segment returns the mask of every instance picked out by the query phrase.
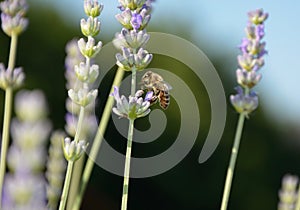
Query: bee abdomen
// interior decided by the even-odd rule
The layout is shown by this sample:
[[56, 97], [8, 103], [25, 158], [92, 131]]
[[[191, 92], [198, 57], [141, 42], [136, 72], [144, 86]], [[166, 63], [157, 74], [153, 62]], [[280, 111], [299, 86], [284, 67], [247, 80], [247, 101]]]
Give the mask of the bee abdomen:
[[169, 91], [164, 91], [162, 90], [159, 95], [160, 102], [160, 106], [164, 109], [167, 109], [170, 103], [170, 96], [168, 92]]

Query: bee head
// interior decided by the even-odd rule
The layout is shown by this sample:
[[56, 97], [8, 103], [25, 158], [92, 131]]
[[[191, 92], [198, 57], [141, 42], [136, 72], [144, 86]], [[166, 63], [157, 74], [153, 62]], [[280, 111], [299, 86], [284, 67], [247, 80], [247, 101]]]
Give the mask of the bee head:
[[148, 71], [143, 75], [142, 80], [142, 82], [146, 85], [150, 84], [152, 75], [152, 71]]

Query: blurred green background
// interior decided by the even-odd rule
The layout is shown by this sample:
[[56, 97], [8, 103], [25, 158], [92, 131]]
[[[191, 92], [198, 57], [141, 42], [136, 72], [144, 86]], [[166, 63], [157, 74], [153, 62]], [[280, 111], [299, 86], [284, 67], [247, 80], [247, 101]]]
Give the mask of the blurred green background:
[[[201, 116], [201, 122], [200, 131], [196, 143], [187, 157], [174, 168], [163, 174], [150, 178], [130, 180], [129, 205], [129, 210], [179, 210], [183, 209], [192, 210], [212, 210], [219, 209], [237, 120], [237, 115], [228, 102], [227, 121], [222, 139], [214, 154], [203, 164], [198, 164], [198, 157], [208, 132], [210, 123], [210, 105], [207, 93], [201, 81], [196, 79], [193, 74], [183, 74], [186, 65], [168, 57], [155, 55], [150, 67], [156, 68], [170, 69], [187, 83], [196, 96]], [[270, 99], [267, 95], [277, 94], [266, 88], [259, 87], [261, 104], [256, 112], [246, 122], [234, 179], [229, 209], [238, 210], [269, 210], [277, 208], [278, 196], [282, 176], [287, 173], [300, 174], [300, 138], [299, 125], [296, 120], [285, 117], [282, 121], [280, 116], [284, 116], [288, 108], [282, 107], [278, 101], [266, 101]], [[83, 12], [81, 7], [71, 5], [68, 12], [63, 8], [58, 9], [48, 1], [43, 2], [31, 0], [28, 16], [30, 23], [28, 29], [19, 39], [17, 59], [17, 66], [23, 66], [26, 73], [26, 83], [24, 88], [35, 89], [42, 89], [45, 93], [49, 102], [50, 116], [55, 129], [62, 129], [64, 125], [64, 116], [66, 111], [64, 105], [66, 96], [64, 72], [65, 44], [74, 37], [80, 37], [79, 20]], [[207, 27], [210, 20], [204, 17], [210, 12], [199, 8], [202, 13], [201, 18], [192, 22], [187, 22], [183, 19], [176, 20], [176, 15], [180, 10], [168, 11], [163, 15], [155, 17], [155, 8], [162, 8], [159, 0], [154, 5], [153, 22], [149, 23], [148, 31], [154, 31], [170, 33], [189, 40], [203, 50], [214, 65], [218, 72], [223, 83], [227, 98], [233, 91], [235, 84], [235, 70], [237, 66], [236, 57], [238, 53], [237, 46], [243, 36], [243, 30], [247, 19], [245, 11], [231, 11], [239, 13], [239, 20], [232, 20], [231, 25], [240, 24], [239, 35], [233, 34], [234, 39], [226, 39], [231, 36], [230, 30], [233, 26], [227, 25], [228, 29], [227, 34], [216, 34], [210, 37], [206, 31], [211, 29]], [[95, 166], [84, 200], [82, 210], [96, 209], [115, 210], [120, 208], [123, 178], [112, 174], [99, 167]], [[168, 119], [173, 122], [159, 139], [152, 143], [145, 145], [134, 144], [132, 156], [141, 157], [157, 154], [166, 149], [172, 144], [176, 136], [180, 119], [179, 108], [172, 100], [172, 106], [165, 112]], [[105, 17], [110, 13], [111, 19], [118, 11], [115, 3], [106, 7], [106, 12], [101, 19], [103, 23], [102, 31], [99, 37], [105, 44], [111, 41], [115, 33], [121, 29], [117, 22], [110, 24], [106, 23]], [[125, 141], [116, 131], [111, 121], [105, 136], [109, 143], [118, 151], [125, 153]], [[108, 74], [105, 83], [100, 84], [100, 96], [96, 111], [100, 117], [116, 67]], [[0, 61], [7, 65], [9, 46], [9, 38], [1, 31], [0, 36]], [[137, 121], [137, 127], [142, 130], [149, 127], [146, 119]], [[3, 116], [3, 106], [4, 92], [0, 90], [0, 120]], [[282, 113], [269, 111], [268, 103], [277, 104]], [[266, 24], [267, 31], [266, 40], [273, 35], [269, 31], [268, 24], [272, 25], [272, 13]], [[272, 71], [267, 57], [266, 64], [262, 71]], [[268, 83], [269, 78], [265, 76], [262, 81]], [[221, 16], [227, 14], [220, 14], [219, 22], [223, 22]], [[292, 97], [287, 103], [295, 103]], [[278, 85], [280, 81], [273, 81], [274, 85]], [[251, 6], [248, 10], [256, 9]], [[191, 30], [192, 26], [198, 30]], [[188, 9], [183, 12], [188, 13]]]

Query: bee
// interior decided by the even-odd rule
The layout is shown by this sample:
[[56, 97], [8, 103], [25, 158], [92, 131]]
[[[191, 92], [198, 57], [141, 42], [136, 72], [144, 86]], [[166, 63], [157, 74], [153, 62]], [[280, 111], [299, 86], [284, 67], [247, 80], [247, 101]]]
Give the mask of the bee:
[[155, 103], [159, 102], [160, 108], [161, 106], [164, 110], [167, 109], [170, 103], [170, 97], [169, 90], [171, 90], [171, 86], [166, 82], [164, 80], [160, 75], [151, 71], [147, 71], [143, 76], [141, 80], [142, 88], [142, 89], [146, 89], [149, 91], [153, 91], [153, 95], [150, 101], [150, 103], [151, 105]]

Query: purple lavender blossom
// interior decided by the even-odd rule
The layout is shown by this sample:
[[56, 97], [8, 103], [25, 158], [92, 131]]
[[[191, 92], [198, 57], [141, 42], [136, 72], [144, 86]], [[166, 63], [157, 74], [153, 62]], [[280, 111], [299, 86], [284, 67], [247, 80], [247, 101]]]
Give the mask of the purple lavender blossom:
[[50, 122], [46, 119], [47, 110], [45, 98], [41, 91], [24, 91], [24, 90], [16, 95], [16, 115], [17, 119], [13, 119], [12, 128], [11, 132], [13, 140], [8, 152], [7, 161], [10, 172], [5, 176], [4, 189], [3, 193], [5, 198], [4, 209], [46, 209], [46, 191], [45, 189], [46, 183], [42, 175], [43, 173], [46, 157], [45, 144], [51, 128]]
[[4, 90], [9, 87], [12, 87], [14, 90], [22, 85], [25, 78], [25, 75], [22, 68], [21, 67], [13, 69], [14, 70], [9, 69], [5, 69], [5, 67], [3, 63], [0, 63], [0, 88], [4, 89]]
[[141, 48], [136, 52], [138, 53], [132, 53], [130, 48], [122, 47], [123, 54], [118, 53], [116, 54], [117, 64], [119, 67], [126, 71], [131, 71], [133, 67], [134, 68], [137, 70], [142, 70], [146, 68], [150, 63], [152, 59], [153, 55], [149, 53], [145, 50], [142, 48]]
[[258, 106], [258, 97], [255, 92], [252, 92], [252, 90], [249, 94], [245, 94], [240, 86], [236, 87], [237, 93], [236, 95], [231, 95], [230, 98], [232, 104], [238, 113], [245, 113], [247, 117], [248, 115], [248, 114], [254, 111]]
[[27, 210], [37, 209], [42, 210], [46, 210], [45, 199], [46, 201], [45, 184], [45, 179], [41, 176], [24, 173], [18, 174], [10, 174], [5, 177], [4, 189], [3, 209], [6, 210], [18, 209]]
[[268, 18], [268, 14], [263, 12], [263, 10], [256, 10], [248, 13], [249, 22], [245, 30], [246, 34], [246, 38], [243, 38], [240, 46], [241, 54], [237, 58], [239, 66], [238, 70], [236, 71], [237, 79], [238, 84], [242, 86], [237, 87], [237, 95], [231, 95], [230, 98], [232, 104], [237, 112], [246, 114], [247, 116], [258, 107], [258, 98], [255, 92], [251, 90], [261, 79], [262, 75], [258, 72], [260, 68], [264, 65], [264, 56], [267, 52], [265, 49], [266, 42], [261, 41], [265, 34], [264, 27], [264, 21]]
[[24, 16], [28, 9], [28, 5], [26, 1], [26, 0], [7, 0], [0, 3], [0, 7], [2, 12], [7, 14], [11, 16], [15, 16], [17, 14]]
[[278, 210], [293, 209], [295, 209], [297, 198], [297, 188], [299, 179], [298, 177], [294, 175], [287, 174], [283, 177], [282, 182], [282, 186], [278, 194], [279, 195], [279, 199], [280, 201], [278, 205]]
[[144, 47], [148, 41], [150, 37], [150, 35], [144, 30], [139, 31], [133, 30], [129, 30], [125, 28], [124, 27], [121, 31], [121, 33], [116, 33], [115, 38], [113, 41], [113, 43], [116, 48], [121, 50], [123, 46], [124, 47], [134, 49], [136, 50], [137, 49]]
[[258, 10], [250, 11], [248, 14], [249, 19], [253, 24], [258, 25], [263, 24], [263, 23], [268, 17], [268, 13], [264, 13], [262, 9], [256, 9]]
[[130, 119], [134, 119], [146, 116], [150, 113], [150, 104], [149, 100], [153, 97], [153, 92], [151, 91], [147, 93], [144, 99], [141, 97], [144, 92], [145, 91], [139, 90], [137, 91], [134, 97], [130, 96], [129, 96], [128, 100], [123, 94], [120, 98], [118, 86], [117, 88], [115, 85], [114, 90], [114, 92], [110, 94], [115, 98], [116, 103], [116, 107], [113, 108], [113, 112], [121, 118], [124, 117]]
[[236, 73], [238, 84], [245, 88], [251, 88], [253, 87], [261, 80], [262, 76], [261, 74], [256, 72], [257, 71], [249, 71], [251, 72], [246, 71], [243, 69], [238, 69], [236, 72]]
[[134, 30], [137, 30], [141, 27], [143, 20], [142, 16], [138, 13], [137, 12], [133, 12], [132, 15], [131, 21], [130, 22]]
[[1, 2], [0, 7], [2, 12], [1, 16], [2, 28], [5, 33], [9, 36], [13, 36], [11, 34], [18, 35], [26, 29], [28, 24], [28, 19], [24, 17], [28, 8], [27, 4], [25, 0], [7, 0], [3, 2]]

